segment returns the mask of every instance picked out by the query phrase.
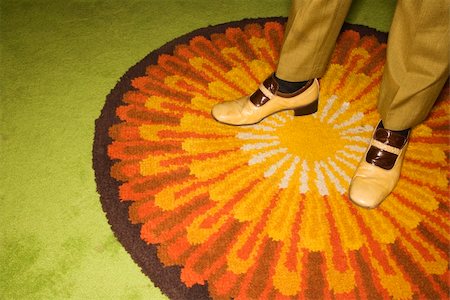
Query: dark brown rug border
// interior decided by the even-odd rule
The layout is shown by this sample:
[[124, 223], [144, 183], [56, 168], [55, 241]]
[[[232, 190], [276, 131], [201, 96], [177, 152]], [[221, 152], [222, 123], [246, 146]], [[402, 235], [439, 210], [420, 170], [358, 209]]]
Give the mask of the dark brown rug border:
[[[106, 98], [106, 102], [99, 117], [95, 122], [95, 131], [93, 147], [93, 166], [97, 187], [102, 207], [114, 234], [135, 262], [160, 290], [171, 299], [209, 299], [207, 283], [203, 286], [199, 285], [188, 288], [181, 282], [180, 277], [181, 268], [177, 266], [165, 267], [159, 260], [157, 256], [157, 246], [146, 244], [140, 237], [140, 231], [141, 225], [134, 225], [129, 221], [128, 212], [129, 202], [121, 202], [118, 193], [120, 183], [110, 176], [110, 170], [115, 161], [110, 160], [107, 154], [107, 147], [112, 141], [108, 134], [108, 130], [112, 125], [120, 122], [115, 113], [116, 107], [123, 105], [122, 98], [123, 94], [132, 89], [131, 80], [137, 77], [144, 76], [147, 66], [157, 64], [158, 58], [161, 54], [172, 54], [177, 45], [188, 43], [193, 37], [201, 35], [208, 38], [214, 33], [223, 33], [226, 29], [231, 27], [243, 29], [247, 24], [256, 23], [262, 25], [271, 21], [279, 22], [284, 25], [288, 18], [282, 17], [271, 17], [267, 18], [249, 19], [210, 26], [193, 31], [173, 40], [153, 51], [126, 72], [121, 78]], [[376, 36], [380, 42], [387, 42], [387, 34], [365, 26], [345, 23], [341, 31], [352, 29], [359, 32], [361, 36], [369, 35]]]

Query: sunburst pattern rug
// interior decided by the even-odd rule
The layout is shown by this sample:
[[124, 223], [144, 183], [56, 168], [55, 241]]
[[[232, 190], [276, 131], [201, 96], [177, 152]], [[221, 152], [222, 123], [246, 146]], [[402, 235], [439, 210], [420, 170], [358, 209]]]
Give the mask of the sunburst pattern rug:
[[347, 191], [350, 179], [365, 150], [378, 119], [376, 104], [385, 58], [386, 35], [364, 27], [345, 25], [325, 76], [320, 80], [321, 88], [319, 111], [315, 115], [294, 118], [291, 111], [270, 116], [258, 125], [236, 127], [219, 124], [210, 116], [210, 109], [216, 103], [249, 94], [275, 69], [283, 36], [284, 18], [241, 21], [202, 29], [175, 40], [155, 51], [129, 70], [110, 94], [96, 126], [94, 149], [94, 168], [103, 207], [116, 236], [143, 271], [172, 299], [318, 299], [447, 298], [449, 291], [448, 251], [449, 227], [448, 169], [449, 139], [449, 98], [447, 84], [427, 122], [414, 129], [398, 187], [379, 208], [372, 210], [358, 208], [349, 201]]

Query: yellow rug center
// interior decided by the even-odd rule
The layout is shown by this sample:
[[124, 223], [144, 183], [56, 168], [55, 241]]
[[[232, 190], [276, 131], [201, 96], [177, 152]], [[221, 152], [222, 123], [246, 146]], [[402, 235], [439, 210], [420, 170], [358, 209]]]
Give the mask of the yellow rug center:
[[340, 134], [340, 129], [334, 129], [333, 124], [329, 124], [325, 121], [321, 121], [318, 117], [308, 116], [289, 118], [284, 126], [277, 128], [276, 133], [280, 139], [280, 147], [286, 147], [290, 153], [308, 161], [324, 161], [335, 156], [336, 152], [340, 150], [343, 150], [348, 141], [344, 140]]

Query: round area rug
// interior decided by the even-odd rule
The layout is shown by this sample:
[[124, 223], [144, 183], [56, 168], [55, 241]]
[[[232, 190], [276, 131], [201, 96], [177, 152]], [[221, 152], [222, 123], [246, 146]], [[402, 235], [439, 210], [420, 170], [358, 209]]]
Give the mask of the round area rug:
[[345, 24], [341, 33], [327, 72], [320, 80], [321, 88], [319, 111], [313, 115], [294, 118], [291, 111], [275, 114], [256, 125], [235, 127], [217, 123], [210, 115], [211, 107], [216, 103], [250, 94], [275, 69], [283, 36], [285, 18], [267, 18], [229, 23], [200, 29], [175, 40], [152, 52], [124, 75], [108, 97], [96, 125], [93, 163], [102, 204], [115, 235], [146, 275], [171, 299], [418, 299], [441, 299], [449, 296], [449, 208], [448, 179], [449, 135], [449, 89], [447, 84], [427, 121], [414, 129], [405, 160], [401, 178], [395, 190], [379, 208], [371, 210], [359, 208], [349, 201], [347, 191], [351, 177], [364, 152], [379, 118], [376, 105], [385, 58], [386, 35], [366, 27]]

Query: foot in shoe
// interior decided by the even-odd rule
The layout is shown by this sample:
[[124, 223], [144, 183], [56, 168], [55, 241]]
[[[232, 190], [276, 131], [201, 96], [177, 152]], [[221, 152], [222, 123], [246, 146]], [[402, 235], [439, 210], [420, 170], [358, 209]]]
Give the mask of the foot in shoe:
[[214, 106], [211, 113], [216, 120], [222, 123], [232, 125], [245, 125], [256, 124], [268, 116], [275, 113], [286, 110], [293, 110], [295, 116], [308, 115], [316, 112], [318, 106], [319, 88], [318, 79], [313, 79], [308, 81], [298, 90], [292, 93], [282, 93], [279, 89], [279, 85], [273, 74], [266, 79], [252, 95], [240, 98], [236, 100], [223, 102]]
[[398, 131], [389, 130], [383, 127], [382, 122], [380, 122], [374, 132], [373, 136], [366, 153], [360, 163], [354, 175], [350, 185], [349, 192], [350, 200], [360, 206], [367, 208], [375, 208], [392, 192], [398, 182], [404, 157], [409, 140], [410, 130]]

